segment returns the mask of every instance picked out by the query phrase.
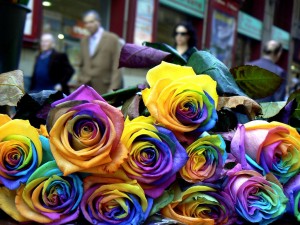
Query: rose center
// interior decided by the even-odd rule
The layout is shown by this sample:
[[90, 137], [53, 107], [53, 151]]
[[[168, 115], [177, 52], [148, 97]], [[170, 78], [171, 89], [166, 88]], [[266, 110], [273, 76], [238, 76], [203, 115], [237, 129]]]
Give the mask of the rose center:
[[47, 196], [44, 200], [44, 201], [46, 205], [55, 206], [60, 206], [64, 204], [69, 199], [70, 195], [70, 191], [67, 184], [59, 180], [53, 180], [50, 185], [48, 189], [47, 187]]
[[144, 149], [141, 153], [140, 159], [141, 163], [145, 164], [146, 165], [151, 165], [155, 162], [156, 156], [156, 151], [152, 148], [146, 148], [148, 149]]
[[100, 122], [92, 119], [81, 116], [77, 116], [68, 122], [68, 128], [69, 134], [68, 138], [71, 145], [73, 149], [78, 150], [88, 147], [95, 144], [99, 143], [99, 142], [101, 138], [102, 132], [105, 132], [105, 130], [101, 129], [102, 124], [101, 126]]
[[23, 161], [23, 153], [24, 155], [22, 148], [14, 146], [13, 147], [13, 148], [9, 150], [5, 156], [5, 164], [6, 168], [10, 170], [18, 168]]
[[187, 100], [179, 104], [178, 105], [176, 109], [176, 116], [181, 123], [187, 125], [192, 123], [195, 121], [199, 120], [202, 114], [201, 111], [202, 110], [201, 107], [200, 103], [198, 102], [194, 99], [188, 98]]
[[84, 126], [83, 129], [85, 132], [91, 132], [92, 131], [92, 127], [88, 126]]
[[115, 220], [116, 219], [122, 219], [127, 217], [129, 213], [130, 203], [126, 198], [125, 202], [123, 198], [116, 198], [116, 199], [108, 201], [109, 202], [100, 203], [100, 207], [99, 208], [101, 213], [107, 218]]

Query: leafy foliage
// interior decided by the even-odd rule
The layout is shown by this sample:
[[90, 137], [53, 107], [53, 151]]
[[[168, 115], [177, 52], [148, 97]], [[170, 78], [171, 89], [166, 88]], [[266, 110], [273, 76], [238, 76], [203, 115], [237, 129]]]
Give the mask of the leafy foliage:
[[217, 111], [218, 115], [218, 120], [215, 126], [212, 130], [213, 131], [223, 132], [227, 132], [236, 128], [238, 124], [238, 119], [236, 113], [232, 109], [224, 107], [224, 108], [221, 109]]
[[262, 118], [266, 119], [269, 118], [270, 118], [276, 115], [285, 107], [286, 103], [287, 102], [262, 102], [260, 104], [262, 108]]
[[16, 106], [18, 101], [19, 101], [24, 94], [24, 89], [23, 72], [20, 70], [17, 70], [9, 72], [1, 74], [0, 75], [0, 106], [8, 105], [9, 106]]
[[143, 45], [146, 46], [151, 47], [155, 49], [161, 50], [165, 52], [171, 53], [172, 58], [167, 62], [175, 63], [173, 64], [185, 65], [187, 64], [186, 60], [172, 47], [164, 43], [156, 43], [144, 42]]
[[249, 120], [252, 120], [256, 118], [257, 116], [262, 114], [262, 110], [260, 105], [255, 101], [252, 99], [248, 97], [240, 96], [233, 96], [231, 97], [219, 97], [218, 102], [217, 110], [222, 109], [220, 108], [226, 107], [232, 109], [240, 109], [241, 112], [246, 114], [248, 116]]
[[234, 95], [246, 96], [246, 95], [237, 85], [233, 77], [226, 66], [223, 63], [210, 53], [206, 51], [197, 51], [190, 57], [188, 61], [187, 66], [191, 66], [194, 70], [196, 74], [206, 74], [212, 77], [217, 83], [217, 90], [219, 95], [231, 96]]
[[277, 121], [282, 122], [294, 127], [300, 132], [300, 90], [296, 90], [296, 91], [292, 93], [289, 97], [285, 106], [274, 116], [270, 118], [269, 117], [269, 121]]
[[248, 65], [244, 65], [244, 66], [235, 67], [230, 70], [234, 77], [239, 87], [251, 98], [255, 99], [264, 98], [273, 94], [279, 87], [282, 81], [282, 78], [281, 78], [277, 75], [269, 71], [259, 67], [255, 66]]
[[16, 113], [14, 117], [14, 119], [20, 119], [29, 120], [31, 124], [32, 125], [38, 128], [39, 128], [41, 124], [46, 124], [46, 120], [52, 103], [57, 100], [62, 99], [64, 96], [62, 92], [48, 91], [42, 91], [38, 93], [26, 94], [25, 94], [18, 103], [16, 109]]
[[161, 63], [161, 61], [171, 61], [172, 57], [170, 53], [149, 47], [145, 46], [141, 46], [133, 44], [125, 44], [122, 49], [121, 52], [119, 63], [119, 67], [136, 68], [150, 68], [155, 66]]
[[139, 92], [145, 88], [145, 85], [139, 85], [131, 87], [122, 89], [121, 89], [111, 92], [102, 95], [102, 96], [108, 103], [116, 107], [122, 106], [126, 101], [136, 95], [137, 92]]

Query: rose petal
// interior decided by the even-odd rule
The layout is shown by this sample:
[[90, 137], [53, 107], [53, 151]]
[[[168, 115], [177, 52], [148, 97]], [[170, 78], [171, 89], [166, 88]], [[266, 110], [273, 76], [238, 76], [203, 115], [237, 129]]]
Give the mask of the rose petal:
[[68, 96], [64, 98], [54, 102], [51, 105], [51, 107], [54, 107], [61, 103], [69, 101], [82, 100], [90, 101], [94, 100], [98, 100], [105, 101], [94, 89], [86, 85], [81, 85], [80, 87], [73, 92]]

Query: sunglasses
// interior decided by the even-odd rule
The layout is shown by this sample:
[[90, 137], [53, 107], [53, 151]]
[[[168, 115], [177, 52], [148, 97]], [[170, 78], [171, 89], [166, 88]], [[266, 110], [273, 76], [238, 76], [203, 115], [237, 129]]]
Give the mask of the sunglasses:
[[184, 36], [188, 35], [188, 32], [175, 32], [175, 36], [179, 35]]

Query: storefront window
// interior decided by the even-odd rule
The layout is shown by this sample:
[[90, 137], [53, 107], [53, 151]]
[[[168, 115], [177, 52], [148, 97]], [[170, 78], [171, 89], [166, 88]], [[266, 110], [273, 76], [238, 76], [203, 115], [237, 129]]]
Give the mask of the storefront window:
[[88, 34], [82, 23], [82, 17], [83, 13], [89, 10], [94, 10], [98, 11], [101, 16], [101, 23], [104, 29], [109, 29], [110, 7], [111, 1], [107, 0], [83, 0], [85, 1], [77, 0], [52, 0], [51, 5], [47, 7], [45, 5], [43, 8], [43, 32], [48, 32], [53, 34], [57, 39], [57, 50], [67, 53], [72, 64], [76, 68], [79, 62], [80, 39]]
[[167, 7], [163, 5], [160, 4], [158, 12], [158, 23], [157, 38], [157, 42], [161, 42], [166, 43], [172, 46], [174, 45], [174, 40], [172, 36], [174, 27], [180, 22], [183, 21], [193, 21], [193, 17], [190, 16], [186, 14]]

